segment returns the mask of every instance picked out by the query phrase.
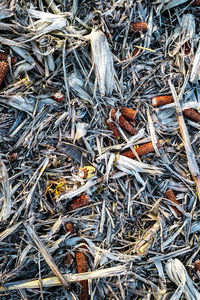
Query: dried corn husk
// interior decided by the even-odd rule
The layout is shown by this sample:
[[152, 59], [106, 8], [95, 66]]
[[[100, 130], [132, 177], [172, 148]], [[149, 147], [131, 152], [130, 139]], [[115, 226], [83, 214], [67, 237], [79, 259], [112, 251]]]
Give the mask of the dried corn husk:
[[95, 29], [93, 29], [90, 35], [91, 48], [94, 62], [97, 79], [101, 96], [109, 95], [113, 92], [115, 85], [114, 79], [115, 73], [112, 54], [107, 40], [106, 37], [103, 32]]
[[177, 286], [181, 288], [181, 290], [184, 294], [187, 300], [198, 300], [200, 299], [200, 295], [196, 288], [195, 287], [193, 282], [189, 276], [184, 266], [180, 260], [176, 258], [174, 259], [170, 259], [167, 263], [165, 267], [166, 268], [166, 272], [169, 277]]

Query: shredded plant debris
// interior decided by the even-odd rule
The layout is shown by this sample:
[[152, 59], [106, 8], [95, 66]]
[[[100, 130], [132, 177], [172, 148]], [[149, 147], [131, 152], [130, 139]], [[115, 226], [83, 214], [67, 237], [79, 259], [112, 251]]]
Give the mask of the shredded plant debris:
[[7, 300], [29, 299], [106, 300], [186, 300], [200, 300], [200, 250], [199, 246], [200, 232], [200, 7], [199, 0], [117, 0], [86, 1], [82, 0], [0, 0], [0, 222], [0, 298]]

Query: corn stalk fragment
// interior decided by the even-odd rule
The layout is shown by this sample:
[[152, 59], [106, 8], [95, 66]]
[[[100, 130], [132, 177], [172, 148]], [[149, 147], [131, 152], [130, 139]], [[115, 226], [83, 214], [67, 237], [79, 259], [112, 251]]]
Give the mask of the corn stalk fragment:
[[185, 123], [180, 104], [179, 99], [182, 96], [184, 87], [186, 86], [187, 78], [186, 81], [180, 95], [178, 97], [174, 86], [171, 81], [172, 80], [169, 80], [169, 84], [172, 94], [174, 98], [175, 106], [177, 114], [177, 119], [179, 126], [185, 149], [188, 163], [188, 167], [195, 182], [197, 195], [200, 201], [200, 173], [198, 165], [191, 144], [189, 135], [186, 124]]

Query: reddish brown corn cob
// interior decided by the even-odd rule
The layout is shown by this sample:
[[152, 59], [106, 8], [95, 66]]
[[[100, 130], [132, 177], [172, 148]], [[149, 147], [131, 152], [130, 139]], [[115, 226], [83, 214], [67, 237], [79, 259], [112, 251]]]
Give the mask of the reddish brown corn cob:
[[[137, 148], [138, 147], [134, 147], [134, 148], [137, 153], [139, 157], [154, 151], [154, 148], [152, 142], [149, 142], [149, 143], [142, 145]], [[131, 149], [127, 150], [126, 150], [121, 153], [120, 154], [124, 156], [128, 157], [132, 159], [136, 158], [136, 157], [132, 151]], [[161, 140], [159, 140], [157, 144], [157, 147], [159, 148], [165, 143]]]
[[113, 135], [116, 139], [120, 139], [120, 134], [118, 129], [116, 125], [113, 121], [108, 121], [107, 123], [108, 129], [112, 131]]
[[194, 264], [196, 271], [200, 271], [200, 260], [197, 260]]
[[[76, 259], [77, 269], [78, 273], [83, 273], [88, 272], [88, 268], [87, 259], [86, 255], [82, 252], [76, 252]], [[84, 281], [79, 281], [79, 282], [82, 287], [81, 293], [80, 296], [80, 300], [87, 300], [89, 298], [88, 287], [88, 281], [86, 280], [82, 280]]]
[[[167, 190], [165, 194], [166, 198], [175, 203], [179, 205], [181, 204], [178, 202], [174, 193], [170, 188], [169, 190]], [[178, 216], [181, 216], [182, 214], [178, 209], [176, 206], [172, 206], [172, 207]]]
[[[200, 6], [200, 0], [196, 0], [190, 5], [195, 6]], [[192, 2], [192, 0], [188, 1], [191, 2]]]
[[[86, 255], [82, 252], [79, 251], [75, 253], [76, 259], [77, 269], [78, 273], [83, 273], [88, 272], [88, 268], [87, 259]], [[89, 298], [88, 287], [88, 281], [86, 280], [82, 281], [79, 281], [79, 282], [81, 286], [82, 287], [80, 296], [80, 300], [86, 300]], [[74, 228], [72, 224], [73, 223], [66, 223], [65, 225], [66, 231], [71, 233], [74, 234]], [[69, 265], [71, 265], [73, 261], [73, 258], [71, 254], [68, 254], [66, 258], [66, 263]], [[86, 250], [86, 246], [82, 246], [81, 248]]]
[[[119, 119], [118, 121], [120, 126], [130, 134], [132, 135], [136, 134], [136, 129], [121, 115], [120, 114]], [[116, 109], [113, 108], [111, 111], [111, 117], [114, 121], [116, 118], [116, 111], [117, 113]]]
[[197, 122], [200, 122], [200, 113], [199, 113], [193, 109], [191, 108], [189, 109], [185, 109], [183, 110], [183, 114], [188, 118]]
[[64, 100], [64, 94], [60, 92], [56, 92], [56, 94], [55, 92], [53, 96], [55, 101], [58, 102], [63, 102]]
[[133, 52], [132, 57], [134, 57], [138, 55], [140, 51], [140, 49], [139, 48], [135, 48]]
[[147, 30], [148, 26], [146, 22], [132, 22], [130, 25], [130, 30], [133, 32], [139, 32], [137, 31], [146, 32]]
[[170, 103], [174, 102], [173, 97], [170, 95], [162, 95], [164, 96], [159, 96], [153, 97], [152, 101], [152, 105], [155, 107], [158, 107], [166, 104], [170, 104]]
[[189, 55], [191, 50], [191, 43], [188, 41], [184, 43], [183, 48], [185, 52], [186, 55]]
[[87, 206], [88, 205], [90, 201], [88, 196], [83, 194], [84, 195], [82, 195], [74, 200], [68, 204], [68, 211], [71, 211], [75, 209], [80, 208], [84, 206]]
[[72, 223], [69, 222], [65, 224], [65, 227], [66, 231], [72, 233], [70, 234], [74, 234], [74, 228], [72, 224]]
[[9, 156], [9, 161], [12, 162], [16, 161], [18, 157], [18, 154], [14, 152], [15, 153], [10, 153]]
[[0, 88], [9, 70], [9, 64], [7, 62], [3, 61], [1, 61], [0, 64]]
[[122, 107], [120, 110], [121, 114], [126, 118], [132, 120], [130, 121], [134, 121], [134, 120], [136, 116], [137, 111], [133, 109], [126, 107]]
[[[6, 61], [7, 63], [8, 59], [8, 54], [6, 53], [0, 53], [0, 61]], [[14, 56], [12, 57], [11, 58], [11, 64], [15, 64], [17, 62], [17, 58], [18, 57]]]

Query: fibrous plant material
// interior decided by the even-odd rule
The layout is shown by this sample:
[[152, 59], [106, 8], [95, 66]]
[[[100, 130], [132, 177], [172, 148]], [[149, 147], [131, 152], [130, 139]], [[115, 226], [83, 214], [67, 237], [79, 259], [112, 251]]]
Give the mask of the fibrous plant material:
[[[200, 10], [187, 0], [123, 1], [36, 0], [32, 1], [0, 0], [0, 9], [0, 57], [10, 68], [0, 92], [0, 258], [1, 296], [2, 300], [40, 299], [51, 300], [58, 299], [79, 299], [82, 291], [79, 281], [88, 280], [87, 293], [91, 299], [120, 299], [149, 300], [188, 299], [181, 294], [182, 284], [177, 286], [168, 278], [163, 266], [169, 259], [180, 258], [198, 291], [200, 272], [195, 269], [195, 263], [199, 258], [200, 202], [198, 202], [193, 178], [198, 181], [195, 165], [199, 165], [199, 122], [191, 121], [184, 114], [185, 109], [191, 108], [200, 113], [199, 48]], [[168, 86], [169, 77], [176, 89], [180, 102], [180, 110], [176, 110], [175, 101], [163, 106], [152, 106], [152, 97], [157, 96], [174, 96]], [[187, 144], [187, 135], [181, 136], [177, 119], [180, 114], [184, 116], [189, 139]], [[88, 269], [86, 273], [77, 273], [76, 255]], [[180, 205], [166, 198], [165, 192], [168, 188], [173, 190]], [[137, 130], [136, 134], [128, 133], [120, 124], [121, 116], [127, 126]], [[146, 22], [144, 26], [132, 32], [130, 24], [139, 21]], [[69, 289], [63, 289], [62, 276], [71, 284]], [[24, 225], [25, 220], [34, 232], [29, 234]], [[157, 143], [171, 140], [158, 150]], [[130, 150], [132, 159], [120, 154]], [[64, 94], [64, 102], [60, 102], [58, 91]], [[109, 113], [113, 107], [116, 111], [113, 119]], [[83, 195], [88, 195], [89, 201], [84, 202]], [[54, 276], [56, 266], [60, 272]], [[193, 150], [193, 154], [189, 151], [188, 144]], [[18, 64], [13, 65], [15, 56]], [[149, 219], [151, 213], [156, 219]], [[17, 160], [12, 154], [17, 152]]]
[[136, 130], [130, 123], [130, 122], [125, 119], [120, 113], [118, 116], [117, 111], [117, 110], [113, 108], [114, 109], [111, 109], [110, 115], [112, 119], [119, 123], [120, 127], [121, 127], [125, 130], [130, 134], [132, 135], [136, 134], [137, 131]]
[[0, 64], [0, 88], [9, 70], [9, 64], [7, 62], [3, 61], [1, 61]]
[[142, 255], [146, 254], [149, 248], [150, 248], [153, 241], [153, 239], [155, 235], [158, 231], [160, 228], [160, 224], [158, 219], [146, 232], [142, 237], [137, 243], [135, 249], [135, 250], [138, 255]]
[[185, 116], [190, 119], [197, 122], [200, 122], [200, 113], [199, 113], [195, 110], [191, 108], [187, 108], [189, 109], [184, 109], [183, 112], [184, 116]]
[[135, 32], [141, 31], [142, 32], [146, 32], [148, 28], [148, 26], [146, 22], [132, 22], [130, 25], [130, 31]]
[[159, 107], [163, 105], [169, 104], [174, 102], [173, 97], [170, 95], [161, 95], [163, 96], [159, 96], [153, 97], [152, 101], [152, 105], [155, 107]]
[[[175, 194], [174, 193], [170, 188], [169, 190], [167, 190], [165, 194], [166, 196], [166, 198], [175, 203], [178, 205], [180, 205], [180, 204], [176, 198]], [[176, 206], [172, 206], [172, 207], [178, 216], [181, 216], [181, 213]]]
[[[139, 157], [147, 154], [151, 152], [155, 151], [153, 145], [153, 143], [151, 142], [148, 143], [140, 146], [134, 147], [134, 148], [137, 153]], [[132, 150], [130, 149], [131, 150], [126, 150], [120, 153], [122, 155], [133, 159], [136, 158], [136, 157]], [[164, 141], [160, 140], [157, 143], [157, 147], [159, 148], [163, 146], [164, 145]]]
[[57, 277], [60, 282], [66, 289], [68, 288], [68, 284], [65, 278], [57, 266], [52, 257], [48, 252], [41, 241], [38, 237], [33, 229], [27, 224], [25, 224], [25, 225], [27, 232], [35, 244], [36, 246], [43, 256], [45, 260], [53, 272]]

